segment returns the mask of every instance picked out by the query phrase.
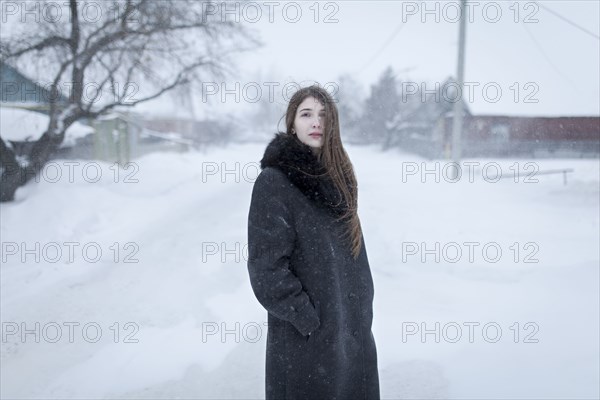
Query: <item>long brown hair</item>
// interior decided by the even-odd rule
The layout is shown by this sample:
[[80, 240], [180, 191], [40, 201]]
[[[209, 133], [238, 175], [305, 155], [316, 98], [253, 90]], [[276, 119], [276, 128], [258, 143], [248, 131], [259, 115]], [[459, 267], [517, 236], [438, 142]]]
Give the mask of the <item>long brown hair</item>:
[[[308, 97], [314, 97], [323, 105], [325, 113], [325, 123], [323, 133], [324, 142], [317, 156], [339, 193], [341, 193], [348, 207], [347, 211], [337, 220], [346, 220], [346, 228], [345, 237], [350, 237], [350, 246], [354, 260], [360, 255], [362, 232], [357, 210], [358, 198], [357, 183], [352, 164], [343, 146], [341, 139], [338, 109], [331, 95], [324, 89], [316, 85], [308, 86], [295, 92], [289, 102], [285, 116], [286, 124], [286, 133], [291, 136], [298, 106]], [[295, 140], [299, 140], [295, 134]]]

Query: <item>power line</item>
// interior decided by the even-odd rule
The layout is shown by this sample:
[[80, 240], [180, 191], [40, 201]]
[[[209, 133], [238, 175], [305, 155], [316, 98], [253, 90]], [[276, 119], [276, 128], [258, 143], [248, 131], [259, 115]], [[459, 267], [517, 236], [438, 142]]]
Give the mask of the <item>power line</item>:
[[546, 53], [541, 45], [537, 40], [529, 29], [526, 24], [520, 24], [525, 30], [535, 45], [538, 50], [547, 62], [555, 71], [558, 74], [565, 80], [569, 82], [578, 93], [579, 89], [575, 84], [569, 77], [562, 73], [562, 71], [554, 64]]
[[540, 7], [544, 9], [554, 15], [560, 19], [573, 26], [596, 39], [600, 40], [600, 36], [599, 36], [583, 27], [572, 21], [563, 16], [549, 8], [548, 7], [541, 4], [536, 1], [532, 1]]
[[361, 73], [379, 56], [394, 39], [406, 24], [408, 20], [412, 14], [407, 16], [405, 21], [400, 23], [394, 31], [375, 54], [371, 57], [369, 61], [362, 66], [356, 73], [357, 75]]

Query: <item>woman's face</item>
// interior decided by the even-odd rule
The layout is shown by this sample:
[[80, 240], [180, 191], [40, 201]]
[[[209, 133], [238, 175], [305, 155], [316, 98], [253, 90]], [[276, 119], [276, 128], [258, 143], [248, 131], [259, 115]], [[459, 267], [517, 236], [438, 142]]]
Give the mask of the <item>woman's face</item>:
[[324, 142], [323, 135], [323, 129], [325, 122], [325, 112], [324, 107], [315, 97], [307, 97], [299, 106], [297, 110], [294, 122], [294, 128], [299, 139], [303, 143], [313, 148], [313, 150], [317, 150], [321, 148]]

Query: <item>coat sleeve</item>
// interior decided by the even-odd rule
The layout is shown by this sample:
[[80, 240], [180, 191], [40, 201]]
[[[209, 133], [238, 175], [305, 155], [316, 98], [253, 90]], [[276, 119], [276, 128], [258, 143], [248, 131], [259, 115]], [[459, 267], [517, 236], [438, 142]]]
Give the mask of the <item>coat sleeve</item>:
[[304, 336], [315, 330], [320, 324], [319, 317], [299, 279], [289, 268], [289, 261], [293, 250], [296, 237], [293, 218], [288, 207], [285, 203], [282, 190], [289, 184], [283, 175], [278, 172], [268, 168], [263, 170], [256, 180], [253, 189], [248, 221], [248, 268], [252, 289], [259, 302], [269, 313], [282, 320], [288, 321]]

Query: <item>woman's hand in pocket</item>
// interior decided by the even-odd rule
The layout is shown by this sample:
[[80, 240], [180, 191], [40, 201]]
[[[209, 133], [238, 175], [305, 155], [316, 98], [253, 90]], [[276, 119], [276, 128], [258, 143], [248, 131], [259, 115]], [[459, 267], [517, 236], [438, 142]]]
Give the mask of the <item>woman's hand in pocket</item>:
[[309, 332], [306, 338], [306, 342], [308, 342], [313, 334], [312, 332]]

